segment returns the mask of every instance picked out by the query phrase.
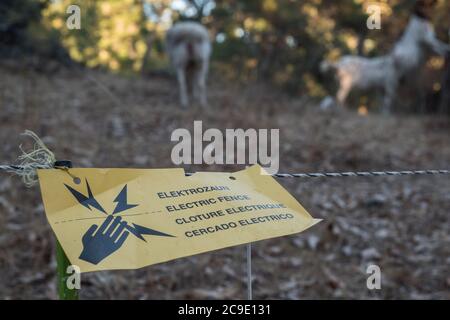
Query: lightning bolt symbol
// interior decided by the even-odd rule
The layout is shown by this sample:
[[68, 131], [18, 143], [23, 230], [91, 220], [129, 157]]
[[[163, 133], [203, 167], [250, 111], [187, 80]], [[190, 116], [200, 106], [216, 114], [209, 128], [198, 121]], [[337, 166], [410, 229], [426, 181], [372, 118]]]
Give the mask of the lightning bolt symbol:
[[138, 206], [134, 204], [128, 204], [127, 199], [127, 185], [125, 185], [113, 202], [117, 203], [116, 207], [114, 210], [113, 214], [116, 214], [121, 212], [132, 208]]
[[164, 236], [169, 237], [175, 237], [173, 236], [165, 233], [152, 229], [139, 225], [133, 223], [133, 227], [128, 224], [127, 223], [126, 229], [128, 230], [134, 235], [145, 242], [147, 242], [143, 236], [144, 235]]
[[[146, 241], [143, 235], [147, 235], [164, 236], [171, 237], [173, 236], [162, 232], [139, 225], [133, 223], [133, 226], [127, 224], [126, 229], [130, 231], [134, 235], [138, 238], [146, 242]], [[117, 203], [116, 207], [114, 210], [113, 215], [119, 213], [137, 206], [137, 205], [133, 204], [129, 204], [127, 198], [127, 185], [125, 185], [113, 202]]]
[[[86, 196], [80, 192], [79, 192], [68, 185], [64, 184], [68, 190], [69, 190], [79, 203], [90, 210], [92, 210], [91, 207], [95, 208], [104, 213], [107, 214], [106, 212], [94, 197], [87, 179], [86, 178], [86, 182], [88, 195]], [[137, 237], [145, 242], [147, 242], [143, 236], [146, 235], [162, 236], [169, 237], [174, 237], [174, 236], [152, 229], [136, 224], [131, 225], [127, 223], [125, 227], [131, 233]], [[113, 202], [117, 203], [116, 207], [114, 210], [113, 215], [138, 206], [139, 205], [133, 204], [129, 204], [127, 198], [127, 185], [125, 185]]]
[[66, 187], [72, 194], [75, 197], [79, 203], [90, 210], [92, 210], [91, 207], [95, 208], [104, 213], [107, 214], [105, 210], [102, 207], [96, 200], [94, 197], [88, 182], [86, 178], [87, 192], [88, 190], [88, 196], [86, 196], [71, 187], [66, 184], [64, 184]]

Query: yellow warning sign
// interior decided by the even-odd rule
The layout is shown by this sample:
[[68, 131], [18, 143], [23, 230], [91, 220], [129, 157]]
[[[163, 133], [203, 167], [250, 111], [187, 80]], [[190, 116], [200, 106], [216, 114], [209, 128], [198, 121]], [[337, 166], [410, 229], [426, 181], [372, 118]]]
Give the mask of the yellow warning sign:
[[257, 165], [235, 173], [220, 173], [200, 172], [186, 178], [183, 169], [70, 169], [70, 175], [63, 170], [47, 169], [38, 171], [42, 196], [48, 220], [71, 263], [80, 267], [82, 272], [119, 269], [134, 269], [187, 256], [265, 239], [302, 232], [321, 220], [312, 218], [298, 202], [279, 184], [269, 175], [261, 174], [263, 169]]

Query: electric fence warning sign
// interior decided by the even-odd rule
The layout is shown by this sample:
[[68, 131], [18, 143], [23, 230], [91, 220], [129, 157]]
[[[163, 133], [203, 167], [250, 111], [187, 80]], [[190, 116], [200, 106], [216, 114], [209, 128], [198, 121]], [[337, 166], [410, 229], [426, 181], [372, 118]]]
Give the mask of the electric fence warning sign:
[[119, 269], [134, 269], [183, 257], [228, 247], [301, 232], [320, 221], [312, 218], [300, 204], [279, 184], [270, 175], [262, 174], [262, 168], [257, 165], [235, 173], [216, 173], [200, 172], [186, 178], [183, 169], [70, 169], [70, 174], [64, 170], [46, 169], [38, 171], [43, 200], [48, 220], [71, 263], [79, 266], [82, 272]]

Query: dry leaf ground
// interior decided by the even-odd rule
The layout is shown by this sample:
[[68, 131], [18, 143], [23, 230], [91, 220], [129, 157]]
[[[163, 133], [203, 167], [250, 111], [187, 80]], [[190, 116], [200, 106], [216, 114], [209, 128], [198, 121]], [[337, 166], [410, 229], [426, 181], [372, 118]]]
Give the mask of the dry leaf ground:
[[[181, 111], [170, 87], [175, 85], [174, 80], [160, 77], [130, 78], [94, 71], [73, 71], [57, 68], [51, 72], [41, 73], [12, 64], [0, 64], [0, 162], [11, 163], [19, 153], [18, 145], [24, 141], [18, 135], [26, 129], [34, 130], [61, 159], [72, 159], [77, 167], [140, 167], [151, 168], [172, 167], [170, 135], [173, 129], [181, 127], [192, 129], [194, 119], [203, 120], [203, 128], [280, 128], [280, 172], [343, 171], [353, 170], [450, 168], [450, 120], [441, 116], [396, 115], [387, 117], [375, 114], [359, 116], [353, 112], [320, 112], [302, 99], [289, 98], [262, 85], [213, 84], [209, 94], [210, 108], [203, 110], [194, 106], [187, 111]], [[450, 176], [445, 176], [314, 179], [282, 179], [278, 180], [316, 217], [324, 218], [323, 222], [302, 234], [260, 242], [253, 245], [254, 297], [263, 299], [354, 298], [386, 299], [425, 298], [450, 299]], [[85, 299], [149, 299], [220, 298], [246, 298], [245, 247], [235, 247], [153, 266], [135, 271], [104, 272], [83, 275], [81, 297]], [[26, 189], [17, 178], [2, 174], [0, 178], [0, 299], [56, 298], [55, 277], [54, 238], [45, 218], [38, 188]], [[382, 271], [382, 290], [369, 291], [366, 287], [366, 267], [374, 262]], [[236, 170], [233, 166], [191, 166], [186, 171], [209, 170]], [[107, 93], [98, 83], [104, 85], [115, 97]]]

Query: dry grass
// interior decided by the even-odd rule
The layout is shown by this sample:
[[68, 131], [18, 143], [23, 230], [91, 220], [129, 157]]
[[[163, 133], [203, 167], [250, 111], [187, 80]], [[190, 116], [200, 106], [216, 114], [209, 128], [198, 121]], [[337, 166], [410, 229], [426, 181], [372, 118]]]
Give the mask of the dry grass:
[[[177, 105], [177, 97], [171, 96], [172, 80], [161, 78], [125, 78], [99, 72], [59, 70], [46, 75], [11, 66], [2, 65], [0, 69], [0, 122], [1, 162], [12, 162], [18, 154], [19, 134], [28, 128], [39, 134], [60, 159], [72, 159], [77, 167], [172, 167], [170, 134], [173, 129], [181, 127], [192, 128], [194, 119], [204, 120], [203, 128], [281, 128], [280, 172], [303, 172], [325, 170], [447, 168], [450, 161], [449, 119], [403, 116], [382, 117], [374, 114], [364, 117], [348, 112], [320, 113], [300, 99], [288, 98], [263, 86], [240, 87], [228, 85], [226, 90], [218, 86], [210, 90], [210, 109], [204, 110], [195, 107], [183, 112]], [[313, 216], [325, 218], [324, 222], [299, 235], [259, 242], [254, 245], [254, 298], [431, 298], [450, 299], [450, 277], [448, 266], [450, 262], [450, 185], [448, 176], [424, 177], [353, 178], [318, 180], [280, 180], [283, 185], [297, 197]], [[83, 275], [81, 297], [86, 298], [126, 299], [189, 298], [246, 298], [244, 247], [236, 247], [132, 271], [103, 272]], [[18, 179], [2, 175], [0, 181], [0, 299], [55, 298], [55, 267], [53, 235], [46, 221], [38, 190], [25, 188]], [[382, 291], [369, 291], [366, 287], [366, 266], [372, 262], [380, 265], [382, 273]], [[186, 171], [209, 170], [234, 170], [238, 167], [192, 166]], [[92, 76], [114, 93], [113, 99], [92, 80]]]

